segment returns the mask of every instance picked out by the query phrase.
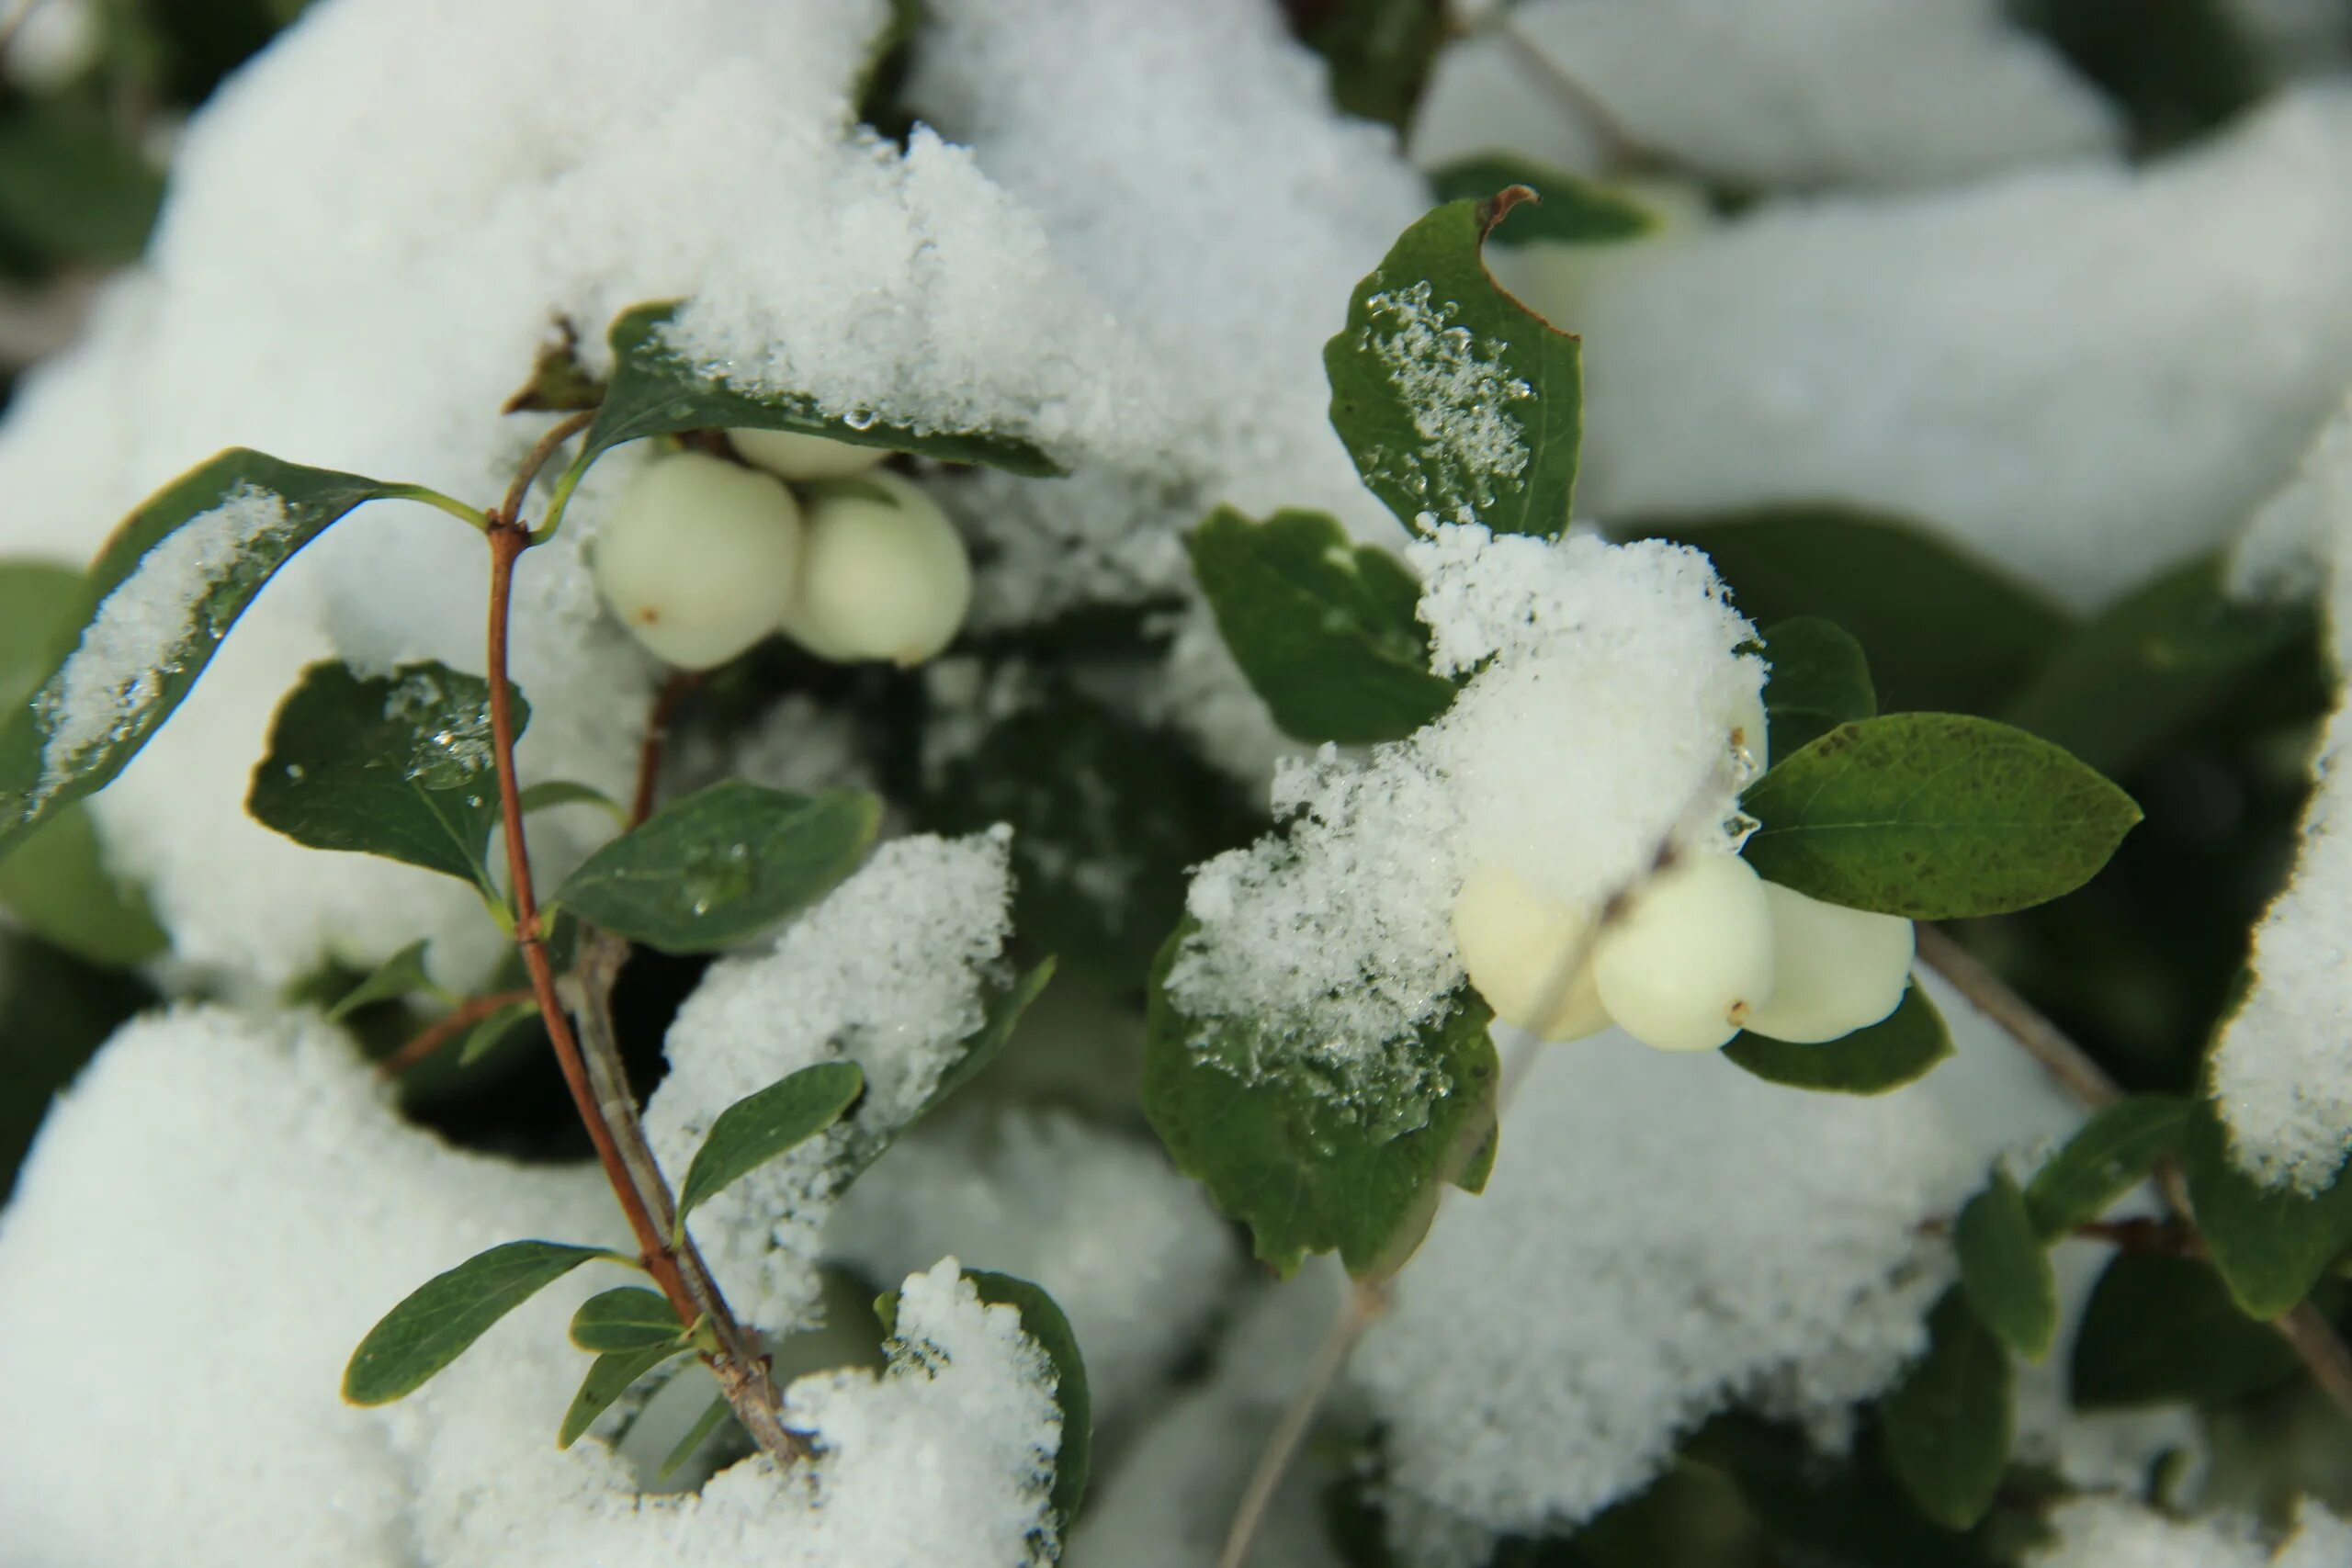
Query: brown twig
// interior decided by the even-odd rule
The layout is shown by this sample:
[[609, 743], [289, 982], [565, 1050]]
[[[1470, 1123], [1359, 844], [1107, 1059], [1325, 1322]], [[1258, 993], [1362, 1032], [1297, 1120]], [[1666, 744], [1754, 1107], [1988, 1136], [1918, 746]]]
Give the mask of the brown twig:
[[514, 989], [474, 998], [458, 1006], [378, 1063], [378, 1074], [386, 1078], [397, 1077], [431, 1056], [453, 1038], [503, 1009], [534, 998], [529, 989]]
[[641, 748], [628, 823], [632, 827], [642, 823], [651, 814], [657, 795], [659, 777], [669, 729], [680, 702], [699, 685], [702, 678], [700, 671], [678, 671], [672, 675], [658, 695], [650, 713]]
[[1596, 139], [1604, 164], [1613, 170], [1634, 174], [1664, 172], [1677, 167], [1677, 160], [1634, 135], [1609, 105], [1527, 34], [1507, 7], [1499, 7], [1490, 28], [1522, 73], [1559, 101]]
[[594, 422], [598, 411], [586, 410], [567, 416], [545, 432], [519, 467], [503, 501], [497, 517], [511, 522], [520, 518], [523, 502], [532, 483], [553, 455], [566, 441]]
[[1389, 1295], [1385, 1283], [1352, 1283], [1339, 1320], [1318, 1347], [1304, 1380], [1268, 1439], [1238, 1504], [1216, 1562], [1216, 1568], [1242, 1568], [1276, 1492], [1324, 1401], [1359, 1342], [1386, 1309]]

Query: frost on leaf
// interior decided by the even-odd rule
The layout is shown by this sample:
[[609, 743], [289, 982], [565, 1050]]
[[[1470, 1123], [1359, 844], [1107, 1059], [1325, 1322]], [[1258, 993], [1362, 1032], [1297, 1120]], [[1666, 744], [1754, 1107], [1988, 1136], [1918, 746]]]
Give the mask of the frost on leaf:
[[1443, 521], [1471, 523], [1496, 502], [1495, 480], [1519, 478], [1530, 459], [1521, 423], [1510, 405], [1533, 399], [1534, 389], [1504, 363], [1499, 350], [1455, 321], [1463, 313], [1458, 304], [1432, 299], [1430, 282], [1422, 279], [1400, 289], [1373, 293], [1364, 303], [1367, 323], [1357, 343], [1384, 367], [1399, 400], [1407, 407], [1423, 448], [1417, 454], [1393, 454], [1380, 459], [1383, 479], [1427, 497], [1430, 510]]

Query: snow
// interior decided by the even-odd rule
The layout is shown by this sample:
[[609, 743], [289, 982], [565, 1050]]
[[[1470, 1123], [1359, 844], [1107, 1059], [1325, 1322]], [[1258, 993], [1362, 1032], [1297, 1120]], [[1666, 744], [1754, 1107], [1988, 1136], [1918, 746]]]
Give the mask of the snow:
[[2352, 1558], [2352, 1528], [2315, 1503], [2303, 1502], [2295, 1529], [2273, 1549], [2266, 1546], [2257, 1522], [2244, 1517], [2223, 1516], [2203, 1520], [2174, 1519], [2121, 1497], [2086, 1496], [2063, 1502], [2051, 1514], [2056, 1540], [2034, 1550], [2027, 1559], [2030, 1568], [2335, 1568]]
[[2132, 171], [2099, 160], [2028, 169], [1946, 192], [1775, 202], [1707, 233], [1620, 248], [1579, 273], [1583, 287], [1556, 319], [1583, 336], [1588, 395], [1580, 503], [1600, 518], [1740, 507], [1773, 501], [1834, 499], [1908, 513], [2081, 606], [2097, 605], [2221, 541], [2283, 477], [2340, 396], [2352, 349], [2352, 93], [2303, 89], [2190, 152]]
[[1609, 151], [1504, 30], [1511, 25], [1544, 62], [1571, 74], [1641, 146], [1727, 183], [1770, 186], [1909, 186], [1963, 180], [2024, 163], [2110, 150], [2120, 139], [2114, 112], [2043, 43], [2009, 24], [1997, 0], [1746, 0], [1735, 6], [1713, 0], [1547, 0], [1510, 8], [1510, 19], [1457, 43], [1442, 62], [1414, 128], [1413, 153], [1426, 167], [1505, 144], [1566, 168], [1595, 168]]
[[844, 1163], [888, 1141], [912, 1119], [983, 1014], [983, 994], [1009, 931], [1009, 829], [954, 840], [918, 835], [881, 845], [864, 867], [761, 950], [727, 958], [711, 968], [678, 1012], [665, 1044], [671, 1069], [645, 1107], [647, 1136], [666, 1170], [684, 1171], [717, 1116], [734, 1102], [811, 1064], [842, 1058], [857, 1062], [866, 1077], [864, 1098], [836, 1127], [752, 1173], [697, 1209], [691, 1228], [722, 1289], [745, 1321], [777, 1333], [813, 1322], [820, 1233]]
[[[2317, 1190], [2335, 1178], [2352, 1144], [2352, 684], [2345, 684], [2321, 738], [2312, 768], [2317, 784], [2301, 825], [2301, 844], [2290, 881], [2256, 926], [2249, 962], [2254, 979], [2243, 1005], [2223, 1027], [2211, 1059], [2213, 1088], [2240, 1163], [2272, 1182]], [[2267, 528], [2250, 541], [2262, 559], [2239, 569], [2267, 579], [2292, 575], [2298, 537], [2328, 562], [2327, 614], [2340, 683], [2352, 672], [2352, 402], [2310, 452], [2300, 476], [2261, 514]]]

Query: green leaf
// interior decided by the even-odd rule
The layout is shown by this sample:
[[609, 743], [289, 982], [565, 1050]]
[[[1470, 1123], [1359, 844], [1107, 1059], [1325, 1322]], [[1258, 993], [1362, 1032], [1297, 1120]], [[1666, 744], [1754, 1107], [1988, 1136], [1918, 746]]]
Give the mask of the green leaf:
[[2071, 617], [2038, 592], [1995, 566], [1959, 550], [1913, 519], [1848, 506], [1818, 503], [1768, 506], [1738, 512], [1612, 519], [1611, 532], [1618, 537], [1663, 537], [1695, 546], [1710, 555], [1742, 612], [1760, 626], [1799, 616], [1826, 616], [1863, 646], [1883, 709], [1985, 712], [2041, 667], [2068, 631]]
[[331, 1021], [340, 1021], [359, 1008], [376, 1002], [398, 999], [415, 992], [438, 990], [425, 969], [424, 955], [430, 941], [422, 938], [397, 952], [339, 998], [327, 1015]]
[[118, 528], [87, 572], [66, 624], [96, 629], [99, 652], [77, 669], [78, 651], [47, 676], [31, 704], [17, 707], [0, 727], [0, 856], [56, 813], [112, 780], [185, 698], [239, 616], [283, 563], [342, 516], [367, 501], [412, 493], [411, 488], [283, 462], [257, 452], [234, 447], [208, 461], [150, 498]]
[[1319, 513], [1285, 509], [1257, 524], [1231, 507], [1218, 507], [1186, 539], [1193, 565], [1227, 647], [1280, 728], [1297, 739], [1357, 744], [1399, 739], [1438, 717], [1453, 701], [1454, 685], [1430, 671], [1430, 633], [1416, 616], [1419, 582], [1396, 558], [1374, 547], [1353, 545], [1335, 519]]
[[2197, 1259], [2156, 1254], [2120, 1252], [2111, 1259], [2093, 1288], [2079, 1326], [2069, 1368], [2070, 1400], [2084, 1410], [2182, 1402], [2216, 1404], [2263, 1391], [2292, 1377], [2301, 1365], [2293, 1348], [2274, 1331], [2243, 1314], [2215, 1269]]
[[517, 1000], [493, 1011], [469, 1031], [458, 1055], [457, 1065], [460, 1068], [469, 1066], [495, 1050], [519, 1027], [538, 1018], [538, 1009], [536, 1000]]
[[865, 792], [836, 789], [810, 798], [729, 779], [664, 807], [641, 825], [597, 851], [563, 883], [554, 900], [594, 925], [671, 953], [709, 952], [740, 942], [820, 897], [854, 870], [871, 841], [879, 819], [879, 801]]
[[502, 407], [501, 412], [575, 412], [595, 408], [602, 402], [606, 389], [603, 381], [590, 373], [579, 361], [577, 328], [568, 320], [559, 322], [560, 337], [542, 347], [534, 364], [531, 378]]
[[2177, 1151], [2190, 1111], [2188, 1100], [2174, 1096], [2133, 1095], [2099, 1111], [2083, 1125], [2032, 1177], [2024, 1196], [2040, 1235], [2052, 1240], [2098, 1217], [2147, 1176], [2157, 1161]]
[[1637, 200], [1606, 185], [1506, 152], [1487, 152], [1457, 158], [1432, 171], [1429, 177], [1438, 201], [1483, 200], [1510, 186], [1523, 186], [1537, 192], [1537, 199], [1516, 205], [1488, 237], [1494, 244], [1612, 243], [1642, 237], [1657, 227], [1657, 217]]
[[690, 1346], [675, 1343], [610, 1351], [595, 1358], [560, 1423], [558, 1448], [568, 1449], [586, 1431], [595, 1419], [643, 1376], [677, 1356], [693, 1353]]
[[2352, 1180], [2342, 1171], [2326, 1190], [2309, 1195], [2290, 1186], [2270, 1187], [2239, 1168], [2230, 1156], [2227, 1132], [2211, 1100], [2201, 1096], [2191, 1106], [2182, 1130], [2179, 1155], [2198, 1226], [2213, 1261], [2243, 1311], [2256, 1319], [2275, 1319], [2301, 1303], [2325, 1270], [2352, 1246]]
[[[373, 853], [458, 877], [497, 897], [487, 857], [490, 838], [501, 817], [488, 682], [432, 661], [401, 666], [388, 676], [362, 677], [341, 662], [313, 663], [277, 710], [267, 754], [254, 770], [247, 807], [266, 826], [315, 849]], [[528, 722], [529, 708], [517, 692], [513, 720], [518, 736]]]
[[836, 1060], [805, 1067], [730, 1105], [719, 1113], [692, 1160], [679, 1195], [675, 1227], [682, 1233], [684, 1221], [695, 1208], [762, 1164], [783, 1154], [832, 1124], [864, 1090], [864, 1074], [854, 1063]]
[[1237, 1019], [1200, 1021], [1182, 1014], [1166, 990], [1167, 974], [1195, 927], [1188, 919], [1168, 939], [1151, 979], [1143, 1087], [1144, 1110], [1180, 1168], [1204, 1183], [1222, 1211], [1250, 1225], [1258, 1258], [1287, 1275], [1307, 1252], [1337, 1251], [1359, 1277], [1399, 1263], [1424, 1234], [1446, 1179], [1475, 1191], [1482, 1184], [1496, 1131], [1498, 1067], [1486, 1005], [1465, 987], [1448, 1011], [1408, 1042], [1410, 1064], [1425, 1080], [1389, 1104], [1365, 1108], [1338, 1095], [1280, 1025]]
[[1908, 1495], [1931, 1520], [1955, 1530], [1970, 1529], [1988, 1511], [2007, 1461], [2012, 1429], [2011, 1366], [2003, 1343], [1972, 1313], [1962, 1289], [1954, 1286], [1939, 1302], [1928, 1317], [1929, 1347], [1879, 1407], [1889, 1462]]
[[1964, 1292], [1978, 1319], [2024, 1358], [2038, 1362], [2047, 1355], [2057, 1331], [2059, 1307], [2055, 1275], [2042, 1238], [2030, 1217], [2023, 1192], [2004, 1169], [1995, 1167], [1988, 1185], [1962, 1208], [1953, 1234]]
[[2167, 0], [2158, 6], [2118, 5], [2112, 0], [2008, 0], [2007, 11], [2018, 24], [2043, 35], [2078, 74], [2098, 85], [2121, 107], [2131, 123], [2137, 151], [2159, 151], [2217, 129], [2257, 103], [2271, 85], [2262, 49], [2243, 18], [2252, 17], [2223, 0]]
[[1788, 1043], [1744, 1032], [1723, 1048], [1723, 1054], [1736, 1066], [1757, 1077], [1792, 1088], [1861, 1095], [1881, 1094], [1918, 1079], [1953, 1052], [1948, 1027], [1924, 989], [1914, 982], [1888, 1018], [1832, 1041], [1817, 1043]]
[[2008, 1560], [1987, 1550], [1983, 1529], [1962, 1535], [1929, 1522], [1876, 1468], [1864, 1468], [1866, 1453], [1823, 1454], [1804, 1432], [1744, 1414], [1716, 1416], [1692, 1438], [1686, 1451], [1690, 1462], [1716, 1469], [1730, 1479], [1746, 1506], [1770, 1540], [1783, 1549], [1770, 1560], [1794, 1568], [1987, 1568]]
[[519, 793], [520, 808], [526, 814], [551, 807], [575, 804], [594, 805], [616, 819], [626, 821], [626, 815], [619, 806], [602, 791], [584, 784], [567, 780], [547, 780], [523, 788]]
[[144, 247], [164, 192], [164, 173], [106, 113], [76, 97], [56, 96], [19, 100], [17, 108], [0, 120], [0, 233], [54, 265], [110, 267], [135, 261]]
[[637, 306], [616, 318], [609, 333], [616, 368], [595, 420], [585, 434], [581, 465], [615, 446], [654, 435], [706, 429], [757, 428], [788, 431], [951, 462], [982, 464], [1033, 477], [1057, 477], [1065, 471], [1041, 450], [1024, 440], [980, 430], [922, 430], [876, 418], [860, 420], [825, 414], [809, 397], [744, 390], [708, 372], [670, 345], [665, 332], [682, 302], [667, 301]]
[[1833, 623], [1818, 617], [1801, 617], [1778, 623], [1763, 632], [1764, 656], [1770, 671], [1762, 695], [1770, 728], [1769, 750], [1775, 758], [1791, 755], [1838, 725], [1875, 716], [1877, 705], [1866, 658], [1859, 642]]
[[1062, 1414], [1062, 1433], [1056, 1457], [1050, 1498], [1059, 1540], [1066, 1542], [1085, 1495], [1091, 1461], [1091, 1416], [1090, 1389], [1080, 1348], [1062, 1311], [1044, 1289], [1021, 1278], [969, 1269], [963, 1275], [972, 1282], [983, 1302], [1017, 1308], [1024, 1330], [1047, 1356], [1055, 1376], [1054, 1398]]
[[960, 1043], [956, 1055], [942, 1071], [932, 1090], [913, 1113], [888, 1136], [854, 1135], [836, 1169], [837, 1191], [870, 1168], [899, 1135], [935, 1111], [945, 1100], [973, 1080], [997, 1057], [1012, 1035], [1020, 1020], [1056, 974], [1057, 961], [1048, 955], [1010, 985], [991, 989], [984, 998], [983, 1023]]
[[2009, 913], [2061, 897], [2094, 876], [2141, 814], [2128, 795], [2057, 748], [2011, 727], [1960, 715], [1895, 714], [1843, 725], [1775, 764], [1744, 794], [1742, 808], [1761, 823], [1743, 852], [1760, 875], [1826, 901], [1925, 920]]
[[354, 1404], [377, 1405], [398, 1400], [415, 1390], [453, 1361], [490, 1327], [539, 1290], [592, 1259], [617, 1258], [610, 1250], [530, 1240], [499, 1245], [432, 1279], [394, 1307], [363, 1339], [345, 1368], [343, 1396]]
[[2310, 604], [2250, 604], [2228, 594], [2218, 553], [2177, 567], [2112, 606], [2066, 637], [2031, 683], [2007, 705], [2000, 716], [2065, 749], [2105, 773], [2120, 774], [2144, 761], [2154, 749], [2218, 708], [2253, 674], [2283, 650], [2314, 643], [2318, 617]]
[[732, 1413], [729, 1401], [722, 1395], [714, 1400], [673, 1449], [658, 1468], [655, 1478], [657, 1482], [665, 1481], [692, 1458], [707, 1440]]
[[602, 1292], [583, 1302], [574, 1314], [569, 1332], [572, 1342], [582, 1350], [600, 1352], [634, 1350], [679, 1344], [686, 1331], [667, 1299], [661, 1292], [639, 1286], [620, 1286]]
[[1515, 186], [1485, 201], [1453, 201], [1438, 208], [1404, 231], [1377, 269], [1356, 286], [1344, 328], [1326, 344], [1324, 358], [1332, 391], [1331, 421], [1367, 486], [1410, 528], [1426, 533], [1433, 525], [1477, 521], [1495, 532], [1556, 537], [1568, 525], [1577, 466], [1582, 396], [1578, 343], [1522, 306], [1494, 281], [1480, 254], [1484, 237], [1528, 192]]
[[1330, 0], [1325, 4], [1287, 6], [1303, 42], [1327, 60], [1332, 100], [1342, 112], [1406, 130], [1439, 53], [1448, 39], [1444, 7], [1435, 0]]

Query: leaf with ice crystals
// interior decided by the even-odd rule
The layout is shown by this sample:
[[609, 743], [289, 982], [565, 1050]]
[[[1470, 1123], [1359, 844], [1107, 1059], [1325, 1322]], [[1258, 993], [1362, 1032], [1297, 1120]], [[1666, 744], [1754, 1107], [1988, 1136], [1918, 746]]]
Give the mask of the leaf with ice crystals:
[[1351, 297], [1346, 325], [1325, 347], [1331, 421], [1365, 482], [1408, 526], [1425, 534], [1439, 524], [1480, 523], [1495, 532], [1556, 537], [1568, 525], [1578, 461], [1582, 399], [1579, 344], [1516, 301], [1488, 274], [1480, 251], [1485, 237], [1512, 207], [1534, 195], [1514, 186], [1487, 200], [1447, 202], [1410, 226]]
[[699, 365], [673, 348], [666, 332], [680, 302], [665, 301], [635, 306], [616, 319], [609, 333], [615, 367], [596, 418], [586, 433], [581, 461], [585, 463], [613, 446], [650, 436], [696, 430], [749, 428], [784, 431], [953, 462], [987, 465], [1030, 477], [1057, 477], [1065, 471], [1041, 450], [1024, 440], [984, 430], [933, 430], [892, 423], [865, 410], [829, 414], [809, 397], [766, 391], [727, 380], [723, 367]]
[[1203, 1182], [1220, 1208], [1250, 1226], [1258, 1258], [1287, 1274], [1306, 1253], [1335, 1250], [1359, 1278], [1390, 1271], [1408, 1256], [1425, 1232], [1446, 1181], [1476, 1192], [1491, 1164], [1497, 1116], [1498, 1061], [1487, 1032], [1491, 1012], [1465, 986], [1446, 1013], [1419, 1029], [1400, 1051], [1412, 1073], [1385, 1093], [1342, 1090], [1318, 1072], [1303, 1035], [1313, 1024], [1238, 1018], [1196, 1019], [1182, 1012], [1167, 988], [1168, 973], [1196, 926], [1188, 919], [1165, 944], [1150, 984], [1143, 1097], [1145, 1111], [1181, 1169]]
[[831, 790], [812, 798], [729, 779], [676, 801], [594, 853], [564, 882], [552, 900], [593, 924], [671, 953], [709, 952], [739, 942], [821, 897], [854, 869], [871, 841], [880, 817], [877, 797], [858, 791]]
[[[487, 863], [488, 839], [501, 818], [487, 682], [432, 661], [401, 666], [387, 676], [363, 678], [344, 664], [329, 661], [312, 665], [282, 705], [273, 725], [269, 752], [255, 768], [247, 807], [262, 823], [311, 848], [375, 853], [459, 877], [497, 897]], [[514, 722], [518, 734], [528, 720], [528, 705], [514, 694]]]
[[415, 494], [413, 488], [288, 463], [249, 449], [232, 448], [194, 469], [149, 499], [119, 527], [86, 573], [67, 622], [84, 627], [77, 644], [0, 728], [0, 856], [77, 798], [101, 788], [122, 770], [187, 695], [237, 619], [280, 567], [328, 526], [368, 500]]
[[1454, 685], [1430, 671], [1430, 630], [1416, 618], [1419, 582], [1395, 557], [1374, 547], [1353, 545], [1335, 520], [1324, 513], [1283, 509], [1259, 524], [1231, 507], [1218, 507], [1186, 539], [1193, 567], [1227, 646], [1282, 729], [1297, 739], [1357, 744], [1400, 739], [1440, 716], [1453, 701]]

